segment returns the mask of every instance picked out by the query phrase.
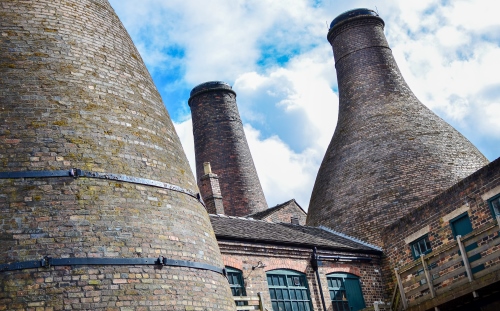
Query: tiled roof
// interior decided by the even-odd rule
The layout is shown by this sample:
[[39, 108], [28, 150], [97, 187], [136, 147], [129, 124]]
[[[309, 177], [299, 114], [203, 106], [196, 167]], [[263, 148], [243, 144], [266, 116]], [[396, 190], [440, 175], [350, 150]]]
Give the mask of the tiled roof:
[[279, 210], [282, 208], [287, 206], [292, 203], [296, 203], [295, 204], [305, 215], [306, 213], [302, 208], [295, 200], [296, 199], [292, 199], [290, 200], [285, 202], [269, 208], [265, 210], [258, 212], [245, 216], [247, 218], [262, 219]]
[[376, 248], [356, 241], [347, 237], [326, 230], [319, 227], [313, 227], [297, 225], [289, 223], [271, 223], [259, 220], [221, 215], [210, 215], [211, 222], [218, 240], [226, 239], [235, 240], [287, 245], [292, 245], [306, 247], [316, 247], [326, 249], [367, 252], [381, 252]]

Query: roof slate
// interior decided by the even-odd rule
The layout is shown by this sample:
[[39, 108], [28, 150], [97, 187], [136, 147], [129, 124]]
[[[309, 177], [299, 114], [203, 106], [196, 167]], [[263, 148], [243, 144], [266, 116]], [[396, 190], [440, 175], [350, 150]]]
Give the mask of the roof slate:
[[317, 227], [302, 226], [289, 223], [271, 223], [259, 220], [221, 215], [210, 215], [210, 219], [216, 235], [217, 239], [224, 239], [248, 241], [266, 243], [312, 247], [350, 251], [373, 252], [381, 252], [376, 249]]

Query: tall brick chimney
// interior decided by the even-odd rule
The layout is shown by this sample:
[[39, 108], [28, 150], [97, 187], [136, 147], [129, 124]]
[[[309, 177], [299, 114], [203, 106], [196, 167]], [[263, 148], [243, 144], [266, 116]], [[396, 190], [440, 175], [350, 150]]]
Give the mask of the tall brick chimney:
[[337, 126], [318, 173], [310, 202], [307, 220], [307, 225], [323, 225], [381, 246], [379, 235], [381, 229], [488, 163], [487, 159], [462, 135], [419, 102], [403, 79], [384, 35], [384, 22], [375, 12], [367, 9], [356, 9], [342, 14], [333, 20], [327, 38], [333, 48], [339, 91], [339, 116]]
[[198, 189], [177, 135], [159, 94], [135, 46], [108, 2], [104, 0], [33, 0], [29, 1], [2, 1], [0, 27], [0, 219], [0, 310], [124, 310], [150, 310], [151, 306], [164, 309], [184, 310], [187, 305], [209, 310], [234, 310], [234, 303], [227, 280], [222, 273], [223, 263], [208, 215], [196, 196]]
[[231, 216], [243, 216], [267, 209], [267, 205], [248, 145], [236, 103], [236, 94], [229, 85], [223, 82], [216, 81], [203, 83], [193, 88], [189, 101], [192, 116], [196, 163], [196, 171], [198, 183], [204, 201], [210, 194], [204, 193], [201, 179], [204, 174], [203, 162], [210, 162], [213, 173], [218, 175], [225, 213]]

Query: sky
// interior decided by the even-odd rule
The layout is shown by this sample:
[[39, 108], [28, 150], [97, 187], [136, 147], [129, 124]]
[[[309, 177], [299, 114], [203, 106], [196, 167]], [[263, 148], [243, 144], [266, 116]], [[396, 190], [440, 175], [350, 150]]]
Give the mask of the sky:
[[491, 161], [500, 157], [500, 22], [494, 0], [422, 0], [416, 1], [386, 0], [376, 1], [336, 0], [209, 0], [109, 0], [131, 36], [152, 76], [175, 126], [193, 170], [195, 166], [192, 126], [188, 101], [190, 92], [196, 85], [209, 81], [223, 81], [231, 85], [237, 94], [237, 102], [252, 156], [269, 206], [274, 206], [293, 198], [306, 210], [318, 169], [336, 126], [338, 111], [338, 90], [332, 50], [326, 38], [330, 22], [338, 15], [348, 10], [361, 7], [376, 10], [385, 22], [385, 33], [397, 63], [406, 81], [420, 101], [463, 134]]

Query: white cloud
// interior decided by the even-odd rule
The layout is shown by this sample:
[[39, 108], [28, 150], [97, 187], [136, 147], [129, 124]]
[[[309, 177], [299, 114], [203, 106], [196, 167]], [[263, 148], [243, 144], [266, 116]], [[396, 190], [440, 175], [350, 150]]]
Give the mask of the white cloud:
[[194, 140], [192, 128], [192, 122], [191, 118], [190, 118], [182, 122], [174, 122], [174, 126], [178, 135], [190, 165], [193, 175], [196, 179], [196, 166], [194, 148]]
[[[159, 90], [188, 85], [194, 86], [199, 83], [211, 80], [222, 80], [233, 84], [238, 96], [238, 104], [252, 152], [269, 204], [273, 205], [294, 197], [306, 208], [316, 173], [336, 125], [338, 97], [333, 91], [336, 87], [336, 78], [331, 48], [326, 40], [327, 30], [325, 24], [344, 11], [357, 7], [375, 8], [373, 2], [364, 0], [342, 1], [316, 1], [315, 7], [307, 0], [283, 1], [260, 0], [256, 1], [216, 0], [212, 1], [170, 0], [148, 0], [144, 1], [112, 0], [113, 5], [137, 44], [150, 70], [160, 72], [178, 71], [175, 81], [157, 81]], [[500, 61], [500, 22], [487, 0], [469, 0], [443, 1], [433, 0], [411, 1], [382, 0], [376, 3], [378, 11], [386, 24], [386, 34], [396, 60], [406, 81], [421, 101], [472, 139], [491, 160], [500, 154], [500, 113]], [[182, 119], [173, 121], [193, 168], [194, 156], [191, 123]], [[170, 110], [173, 99], [164, 98]], [[173, 108], [182, 111], [187, 111], [187, 107]], [[293, 181], [294, 177], [301, 178], [301, 182]], [[187, 98], [173, 102], [187, 102]], [[288, 60], [283, 63], [278, 56]]]
[[244, 128], [247, 138], [265, 195], [269, 206], [273, 206], [293, 198], [303, 207], [307, 207], [309, 202], [313, 184], [315, 179], [318, 165], [318, 160], [321, 161], [322, 155], [313, 149], [306, 149], [300, 153], [296, 153], [290, 149], [287, 145], [276, 136], [272, 136], [268, 138], [264, 139], [260, 136], [260, 132], [247, 124]]

